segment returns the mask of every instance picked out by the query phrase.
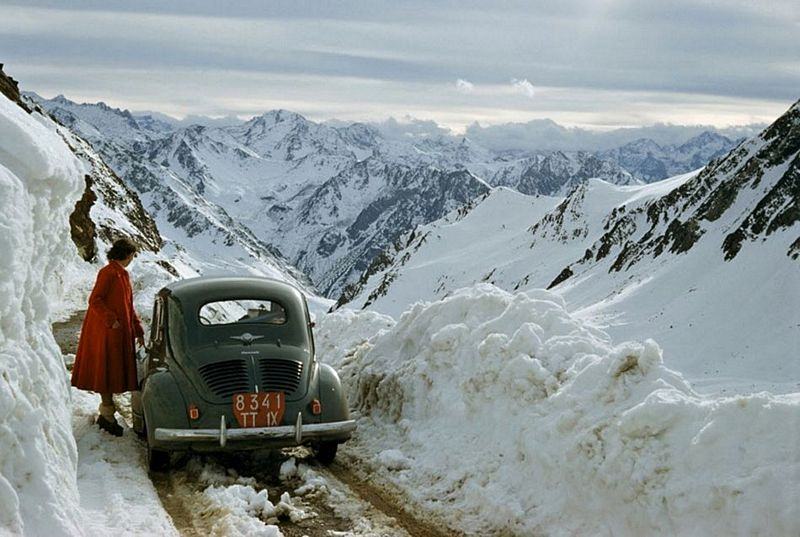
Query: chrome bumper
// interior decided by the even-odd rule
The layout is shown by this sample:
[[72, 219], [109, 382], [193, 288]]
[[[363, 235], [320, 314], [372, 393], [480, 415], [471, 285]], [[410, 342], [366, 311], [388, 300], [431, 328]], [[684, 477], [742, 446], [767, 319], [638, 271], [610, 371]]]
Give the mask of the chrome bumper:
[[218, 441], [221, 448], [225, 446], [228, 440], [234, 441], [241, 440], [293, 440], [299, 446], [304, 440], [330, 436], [341, 436], [348, 435], [356, 429], [356, 424], [354, 420], [325, 423], [302, 424], [302, 414], [298, 413], [295, 425], [285, 426], [228, 429], [224, 415], [220, 418], [220, 429], [178, 429], [156, 428], [154, 432], [154, 439], [158, 442], [174, 442], [178, 443], [193, 442], [209, 442]]

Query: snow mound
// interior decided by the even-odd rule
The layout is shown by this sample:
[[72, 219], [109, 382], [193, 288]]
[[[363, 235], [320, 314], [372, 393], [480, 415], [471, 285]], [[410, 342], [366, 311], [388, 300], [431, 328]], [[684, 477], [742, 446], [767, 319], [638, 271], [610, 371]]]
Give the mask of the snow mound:
[[209, 504], [208, 512], [209, 518], [214, 518], [210, 529], [211, 535], [228, 536], [236, 536], [283, 537], [277, 526], [265, 523], [260, 519], [268, 517], [275, 511], [275, 507], [268, 498], [266, 490], [256, 491], [253, 487], [248, 485], [235, 484], [227, 486], [209, 486], [203, 493]]
[[58, 299], [51, 285], [52, 276], [59, 273], [66, 260], [75, 255], [69, 236], [68, 216], [83, 188], [83, 174], [80, 165], [61, 139], [9, 100], [0, 96], [0, 253], [0, 361], [2, 368], [0, 379], [0, 529], [18, 535], [82, 534], [76, 477], [77, 450], [71, 429], [69, 395], [62, 358], [50, 329], [50, 303]]
[[363, 311], [357, 312], [347, 309], [341, 309], [334, 315], [330, 314], [322, 316], [318, 322], [315, 332], [315, 343], [316, 353], [321, 357], [333, 360], [333, 365], [340, 366], [343, 357], [338, 354], [339, 349], [352, 349], [385, 330], [391, 329], [396, 323], [392, 317], [372, 311]]
[[[346, 446], [349, 453], [361, 457], [380, 478], [405, 490], [410, 500], [443, 517], [451, 525], [473, 533], [572, 535], [787, 535], [800, 533], [800, 449], [800, 393], [778, 396], [766, 393], [735, 397], [703, 397], [694, 392], [680, 374], [663, 367], [661, 348], [652, 340], [613, 345], [605, 333], [588, 327], [568, 313], [560, 296], [541, 290], [513, 294], [485, 284], [457, 291], [441, 301], [414, 304], [394, 326], [352, 349], [333, 345], [337, 338], [346, 343], [360, 340], [374, 319], [350, 312], [330, 314], [319, 330], [335, 327], [336, 334], [319, 334], [329, 342], [323, 359], [339, 365], [354, 409], [360, 416], [357, 436]], [[396, 473], [397, 460], [409, 469]]]

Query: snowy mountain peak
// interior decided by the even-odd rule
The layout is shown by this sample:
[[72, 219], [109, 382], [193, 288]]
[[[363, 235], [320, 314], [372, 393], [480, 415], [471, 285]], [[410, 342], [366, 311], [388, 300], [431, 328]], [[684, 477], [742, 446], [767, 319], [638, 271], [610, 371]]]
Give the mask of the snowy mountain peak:
[[709, 131], [705, 131], [691, 138], [679, 147], [690, 146], [695, 146], [713, 143], [729, 143], [730, 139], [718, 133]]
[[255, 116], [245, 123], [245, 125], [249, 124], [262, 126], [266, 124], [270, 126], [285, 122], [294, 124], [303, 123], [310, 123], [305, 117], [298, 113], [283, 109], [274, 109], [257, 116]]

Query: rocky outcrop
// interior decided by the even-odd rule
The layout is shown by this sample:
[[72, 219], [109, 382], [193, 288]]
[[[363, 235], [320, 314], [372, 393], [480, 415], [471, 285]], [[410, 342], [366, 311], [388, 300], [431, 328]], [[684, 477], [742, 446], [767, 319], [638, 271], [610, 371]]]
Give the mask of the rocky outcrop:
[[81, 258], [88, 262], [93, 262], [96, 258], [97, 250], [95, 240], [97, 236], [96, 226], [91, 217], [91, 209], [97, 199], [97, 196], [92, 188], [93, 181], [90, 175], [85, 175], [85, 189], [81, 198], [76, 204], [74, 209], [69, 218], [71, 237], [76, 247]]
[[[62, 126], [59, 131], [69, 147], [84, 164], [88, 172], [86, 176], [86, 188], [82, 197], [77, 203], [70, 218], [72, 238], [81, 256], [88, 261], [93, 261], [98, 253], [95, 246], [96, 238], [107, 244], [123, 236], [133, 239], [143, 249], [156, 253], [162, 248], [163, 241], [155, 221], [145, 209], [138, 195], [124, 183], [94, 150], [89, 143]], [[97, 204], [97, 210], [93, 210]]]
[[0, 63], [0, 92], [9, 99], [17, 104], [25, 110], [30, 113], [30, 108], [22, 101], [17, 81], [5, 73], [3, 69], [4, 64]]

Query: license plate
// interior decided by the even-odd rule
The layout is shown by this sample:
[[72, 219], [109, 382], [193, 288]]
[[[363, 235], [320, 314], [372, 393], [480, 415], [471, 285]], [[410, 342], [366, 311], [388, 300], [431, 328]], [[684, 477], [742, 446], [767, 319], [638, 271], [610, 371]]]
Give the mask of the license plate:
[[233, 413], [240, 427], [246, 428], [257, 427], [270, 427], [280, 425], [285, 411], [285, 392], [257, 392], [255, 393], [238, 393], [233, 395]]

